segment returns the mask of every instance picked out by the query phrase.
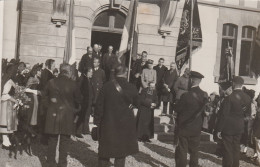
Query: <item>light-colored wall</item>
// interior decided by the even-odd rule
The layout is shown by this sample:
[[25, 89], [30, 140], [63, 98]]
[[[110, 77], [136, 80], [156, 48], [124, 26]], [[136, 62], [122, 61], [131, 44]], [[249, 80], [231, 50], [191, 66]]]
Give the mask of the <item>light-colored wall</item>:
[[3, 52], [2, 54], [3, 58], [8, 58], [9, 60], [16, 57], [17, 38], [18, 22], [18, 15], [19, 11], [17, 10], [18, 0], [13, 0], [9, 1], [4, 1], [4, 7], [2, 11], [4, 12], [3, 23], [3, 46], [2, 50]]
[[203, 40], [202, 46], [198, 51], [193, 54], [192, 59], [192, 70], [198, 71], [199, 72], [205, 76], [206, 77], [202, 80], [201, 87], [201, 88], [209, 93], [214, 92], [218, 92], [218, 85], [214, 82], [214, 78], [213, 74], [215, 62], [216, 61], [217, 43], [218, 39], [216, 27], [217, 27], [217, 22], [219, 15], [219, 9], [217, 8], [207, 6], [199, 5], [199, 9], [202, 32]]
[[138, 9], [138, 16], [137, 20], [139, 37], [138, 40], [138, 53], [140, 53], [144, 50], [148, 52], [149, 56], [148, 58], [154, 60], [156, 65], [159, 59], [159, 58], [163, 57], [165, 60], [165, 65], [169, 66], [170, 62], [175, 61], [175, 55], [178, 35], [181, 17], [184, 3], [184, 1], [179, 1], [176, 13], [172, 27], [171, 27], [173, 31], [172, 30], [171, 34], [164, 37], [158, 33], [160, 21], [160, 7], [156, 4], [154, 4], [140, 3]]

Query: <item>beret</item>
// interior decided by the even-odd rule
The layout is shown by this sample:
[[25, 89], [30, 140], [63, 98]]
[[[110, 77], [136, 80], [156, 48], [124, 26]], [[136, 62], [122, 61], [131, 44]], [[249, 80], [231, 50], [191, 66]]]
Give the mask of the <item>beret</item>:
[[244, 79], [243, 78], [239, 76], [235, 76], [232, 81], [234, 82], [232, 83], [243, 85], [244, 83]]
[[191, 71], [190, 74], [191, 79], [192, 78], [196, 78], [201, 79], [205, 77], [200, 73], [195, 71]]
[[150, 59], [148, 59], [147, 63], [149, 64], [153, 64], [154, 61]]

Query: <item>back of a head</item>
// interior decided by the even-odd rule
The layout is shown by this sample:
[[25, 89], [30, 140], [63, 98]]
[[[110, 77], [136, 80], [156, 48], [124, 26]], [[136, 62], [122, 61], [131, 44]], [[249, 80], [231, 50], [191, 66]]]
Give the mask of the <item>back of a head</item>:
[[70, 77], [69, 76], [71, 73], [71, 66], [68, 64], [61, 64], [60, 67], [60, 75], [66, 76]]
[[127, 67], [123, 65], [118, 65], [115, 69], [115, 76], [127, 76]]

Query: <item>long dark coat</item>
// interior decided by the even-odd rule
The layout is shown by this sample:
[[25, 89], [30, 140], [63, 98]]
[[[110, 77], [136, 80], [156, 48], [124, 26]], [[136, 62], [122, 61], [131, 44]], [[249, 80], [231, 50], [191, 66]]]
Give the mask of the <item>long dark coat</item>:
[[44, 98], [48, 100], [48, 104], [46, 116], [45, 128], [44, 132], [48, 134], [58, 134], [71, 135], [75, 134], [75, 122], [74, 124], [75, 114], [76, 114], [74, 110], [76, 107], [76, 105], [80, 103], [82, 98], [81, 93], [75, 81], [72, 80], [65, 76], [62, 76], [62, 75], [57, 78], [53, 79], [49, 81], [45, 88]]
[[96, 108], [94, 112], [94, 123], [100, 127], [100, 133], [98, 153], [99, 157], [108, 158], [123, 157], [134, 154], [138, 152], [138, 146], [136, 128], [136, 123], [133, 111], [129, 108], [129, 104], [137, 105], [138, 101], [138, 92], [134, 85], [128, 83], [125, 78], [116, 78], [123, 91], [123, 95], [118, 92], [113, 82], [111, 81], [107, 82], [103, 87], [98, 98]]
[[53, 74], [53, 72], [52, 74], [49, 70], [45, 68], [42, 72], [41, 74], [40, 81], [39, 89], [42, 90], [44, 90], [45, 86], [47, 85], [48, 81], [54, 78], [55, 78]]
[[94, 89], [92, 81], [92, 79], [87, 78], [84, 74], [79, 78], [78, 85], [78, 86], [83, 97], [81, 105], [81, 110], [78, 114], [79, 118], [77, 122], [77, 134], [85, 134], [89, 133], [89, 121], [90, 115], [92, 111], [92, 107], [94, 99], [94, 95], [93, 91]]
[[163, 79], [166, 72], [168, 70], [166, 66], [163, 65], [162, 67], [159, 67], [159, 65], [157, 65], [153, 67], [154, 71], [155, 69], [157, 74], [157, 79], [156, 86], [158, 95], [160, 95], [162, 93], [163, 83]]
[[98, 95], [100, 91], [103, 86], [103, 85], [106, 81], [106, 76], [104, 70], [100, 68], [99, 67], [96, 71], [94, 68], [92, 80], [93, 85], [93, 89], [94, 101], [93, 101], [95, 104]]
[[116, 55], [113, 54], [113, 52], [110, 56], [109, 53], [107, 53], [103, 56], [102, 63], [102, 67], [105, 72], [106, 76], [106, 78], [107, 82], [110, 78], [111, 71], [114, 63], [118, 61]]
[[245, 124], [244, 120], [245, 116], [245, 112], [246, 114], [247, 110], [250, 114], [251, 106], [251, 98], [241, 90], [234, 90], [231, 94], [224, 99], [223, 104], [223, 109], [220, 116], [217, 126], [217, 131], [222, 133], [226, 135], [240, 135], [244, 132]]
[[163, 84], [167, 84], [169, 89], [170, 89], [170, 93], [163, 85], [162, 92], [162, 101], [167, 102], [173, 103], [175, 98], [176, 94], [174, 90], [174, 85], [178, 78], [178, 75], [176, 70], [175, 70], [171, 72], [171, 70], [168, 70], [165, 74], [163, 78]]
[[79, 69], [78, 67], [79, 72], [83, 73], [87, 73], [85, 72], [89, 69], [87, 68], [93, 68], [93, 64], [94, 56], [90, 57], [88, 53], [87, 53], [83, 55], [79, 63]]
[[157, 104], [158, 102], [158, 98], [157, 93], [156, 91], [150, 92], [149, 93], [148, 88], [144, 88], [141, 92], [141, 98], [140, 96], [141, 100], [142, 98], [140, 106], [138, 110], [137, 119], [137, 126], [138, 138], [145, 138], [143, 137], [153, 138], [154, 134], [154, 109], [151, 109], [151, 104], [153, 103]]
[[[176, 108], [177, 114], [177, 124], [179, 127], [184, 125], [183, 124], [186, 120], [190, 119], [199, 112], [202, 107], [206, 102], [208, 97], [207, 98], [207, 93], [203, 91], [198, 87], [194, 87], [188, 92], [183, 94], [177, 106], [177, 110]], [[201, 116], [197, 117], [193, 122], [186, 126], [179, 129], [179, 134], [182, 136], [195, 136], [200, 135], [202, 127], [202, 113]]]

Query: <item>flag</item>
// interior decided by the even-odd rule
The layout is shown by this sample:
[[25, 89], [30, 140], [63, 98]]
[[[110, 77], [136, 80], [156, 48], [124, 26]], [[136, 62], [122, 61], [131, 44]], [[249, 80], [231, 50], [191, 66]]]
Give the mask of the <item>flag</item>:
[[259, 25], [256, 37], [254, 42], [254, 46], [253, 50], [251, 63], [250, 70], [250, 71], [254, 72], [256, 76], [259, 76], [260, 74], [260, 25]]
[[70, 0], [69, 13], [69, 17], [67, 29], [66, 42], [65, 46], [64, 57], [63, 62], [71, 65], [75, 63], [76, 61], [75, 44], [75, 37], [74, 20], [74, 0]]
[[128, 51], [129, 51], [132, 46], [130, 46], [131, 44], [131, 40], [133, 40], [134, 32], [135, 34], [136, 20], [137, 10], [138, 0], [131, 0], [128, 12], [125, 23], [122, 35], [121, 40], [119, 51], [119, 55], [122, 56]]
[[[182, 70], [181, 69], [185, 63], [189, 60], [190, 54], [191, 28], [191, 22], [192, 20], [192, 51], [193, 51], [201, 47], [202, 43], [202, 34], [200, 20], [198, 7], [197, 0], [185, 0], [182, 16], [180, 26], [179, 34], [177, 44], [175, 60], [178, 70]], [[193, 12], [193, 18], [191, 19], [191, 12]], [[194, 5], [193, 9], [192, 11], [192, 7], [191, 3]]]

